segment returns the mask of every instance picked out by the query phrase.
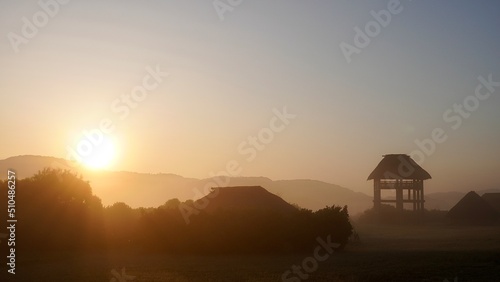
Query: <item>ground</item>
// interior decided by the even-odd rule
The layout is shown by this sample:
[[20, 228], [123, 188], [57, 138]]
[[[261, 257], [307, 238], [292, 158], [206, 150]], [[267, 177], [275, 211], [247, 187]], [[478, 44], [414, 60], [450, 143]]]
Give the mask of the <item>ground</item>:
[[[333, 254], [327, 261], [319, 262], [317, 270], [309, 274], [307, 281], [443, 281], [469, 281], [500, 281], [500, 227], [469, 227], [437, 226], [415, 227], [375, 226], [356, 226], [361, 242], [349, 244], [345, 251]], [[43, 257], [18, 257], [15, 280], [2, 278], [6, 272], [5, 266], [0, 267], [2, 281], [72, 281], [76, 282], [143, 281], [281, 281], [282, 274], [294, 265], [301, 265], [305, 258], [314, 254], [312, 249], [310, 254], [293, 255], [223, 256], [206, 256], [142, 255], [138, 253], [88, 254], [84, 255], [54, 254]], [[128, 275], [136, 278], [122, 276], [122, 269]]]

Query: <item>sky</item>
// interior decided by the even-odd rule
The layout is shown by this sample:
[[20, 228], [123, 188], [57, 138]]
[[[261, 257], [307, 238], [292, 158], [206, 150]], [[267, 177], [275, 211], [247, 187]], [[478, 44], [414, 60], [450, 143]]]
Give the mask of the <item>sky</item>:
[[500, 86], [500, 22], [498, 1], [346, 1], [272, 1], [228, 0], [205, 1], [59, 0], [23, 1], [1, 0], [0, 5], [0, 119], [0, 159], [18, 155], [40, 155], [67, 158], [70, 151], [99, 138], [112, 145], [96, 148], [92, 153], [113, 151], [113, 160], [105, 169], [158, 173], [175, 173], [186, 177], [205, 178], [222, 171], [230, 170], [240, 176], [264, 176], [273, 179], [314, 179], [333, 183], [370, 194], [372, 184], [365, 179], [385, 154], [400, 153], [411, 154], [433, 177], [425, 188], [431, 192], [458, 190], [463, 191], [500, 188], [500, 181], [497, 177], [500, 166]]

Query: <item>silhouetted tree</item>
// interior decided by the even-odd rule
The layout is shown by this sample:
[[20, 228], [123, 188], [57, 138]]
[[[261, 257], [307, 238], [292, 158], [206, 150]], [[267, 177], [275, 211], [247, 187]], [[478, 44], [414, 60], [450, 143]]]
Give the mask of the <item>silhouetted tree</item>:
[[[38, 249], [65, 249], [84, 249], [92, 246], [98, 245], [102, 236], [102, 205], [100, 199], [92, 195], [90, 184], [71, 172], [55, 169], [44, 169], [32, 177], [20, 180], [18, 179], [16, 185], [16, 215], [18, 220], [17, 229], [17, 239], [21, 248]], [[4, 181], [0, 188], [4, 196], [7, 192], [7, 186]]]

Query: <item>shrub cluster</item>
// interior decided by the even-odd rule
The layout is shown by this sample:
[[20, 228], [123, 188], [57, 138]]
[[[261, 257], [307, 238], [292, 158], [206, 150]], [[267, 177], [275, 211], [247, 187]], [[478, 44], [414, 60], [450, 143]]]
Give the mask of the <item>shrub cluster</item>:
[[[69, 171], [45, 169], [34, 176], [17, 181], [17, 241], [20, 248], [32, 250], [83, 250], [132, 249], [173, 253], [274, 253], [310, 251], [316, 244], [316, 238], [330, 235], [333, 241], [341, 244], [343, 249], [353, 231], [346, 207], [331, 206], [314, 212], [303, 209], [288, 213], [279, 213], [262, 210], [220, 210], [210, 213], [202, 212], [191, 217], [189, 224], [185, 222], [179, 207], [180, 205], [192, 204], [192, 201], [182, 203], [176, 199], [170, 200], [158, 208], [143, 208], [133, 209], [124, 203], [116, 203], [111, 206], [103, 207], [100, 199], [93, 195], [89, 183]], [[5, 200], [7, 193], [7, 183], [0, 180], [0, 194]], [[1, 209], [0, 214], [2, 222], [7, 218], [6, 209]], [[6, 249], [6, 243], [2, 242], [0, 246]]]

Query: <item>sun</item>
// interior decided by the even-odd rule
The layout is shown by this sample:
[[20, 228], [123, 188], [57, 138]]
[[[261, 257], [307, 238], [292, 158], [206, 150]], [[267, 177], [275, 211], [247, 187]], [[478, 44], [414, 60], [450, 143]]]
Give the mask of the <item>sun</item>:
[[91, 169], [102, 169], [109, 168], [116, 156], [116, 148], [114, 143], [111, 139], [107, 137], [103, 137], [102, 141], [98, 144], [93, 146], [92, 151], [89, 155], [84, 157], [82, 160], [83, 165]]

